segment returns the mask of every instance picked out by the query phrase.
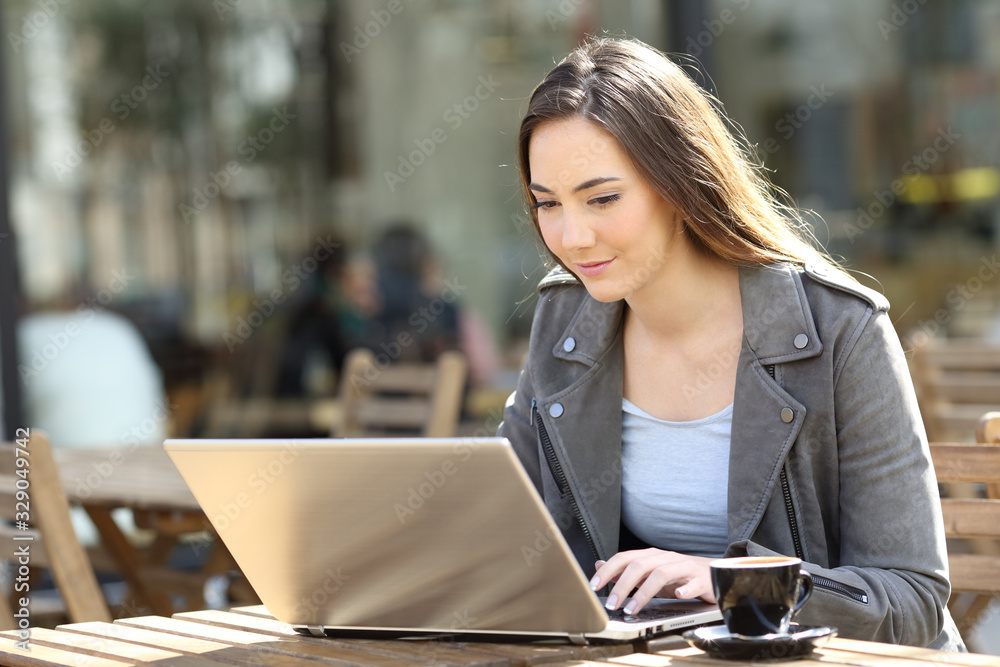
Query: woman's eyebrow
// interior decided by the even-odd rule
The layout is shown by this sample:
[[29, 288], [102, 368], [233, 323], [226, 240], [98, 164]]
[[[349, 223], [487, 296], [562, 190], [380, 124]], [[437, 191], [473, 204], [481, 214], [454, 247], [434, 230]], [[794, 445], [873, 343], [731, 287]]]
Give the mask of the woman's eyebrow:
[[[584, 182], [575, 187], [572, 191], [574, 194], [607, 182], [622, 180], [618, 177], [597, 177]], [[542, 192], [550, 194], [554, 194], [553, 191], [546, 187], [536, 183], [531, 183], [528, 187], [530, 190]]]
[[608, 182], [622, 180], [617, 177], [598, 177], [584, 182], [573, 189], [573, 194], [602, 184]]

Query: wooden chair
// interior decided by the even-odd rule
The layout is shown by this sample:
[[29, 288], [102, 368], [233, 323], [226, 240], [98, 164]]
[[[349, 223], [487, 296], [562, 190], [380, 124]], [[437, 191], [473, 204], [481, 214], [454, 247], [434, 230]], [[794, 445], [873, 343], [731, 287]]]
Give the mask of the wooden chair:
[[1000, 405], [1000, 345], [969, 339], [931, 339], [925, 336], [913, 336], [911, 345], [913, 352], [910, 362], [911, 373], [929, 441], [933, 442], [968, 441], [972, 439], [976, 424], [982, 414]]
[[222, 352], [208, 373], [202, 389], [205, 406], [203, 437], [244, 438], [264, 437], [273, 429], [300, 430], [309, 426], [309, 408], [305, 400], [276, 398], [275, 393], [281, 346], [285, 336], [284, 325], [276, 322], [268, 322], [246, 339], [237, 344], [230, 342], [233, 347], [228, 355]]
[[[6, 629], [18, 627], [12, 612], [21, 606], [11, 603], [26, 595], [13, 589], [21, 574], [21, 566], [49, 569], [63, 599], [68, 617], [72, 622], [99, 621], [111, 622], [111, 616], [86, 553], [76, 536], [70, 519], [69, 508], [46, 435], [40, 431], [32, 430], [30, 436], [13, 443], [0, 443], [0, 512], [4, 520], [0, 522], [0, 540], [5, 546], [0, 552], [0, 558], [12, 564], [11, 598], [0, 594], [0, 626]], [[15, 553], [22, 546], [27, 547], [28, 555], [20, 559]], [[29, 576], [32, 587], [37, 578]], [[38, 619], [32, 618], [32, 626]]]
[[332, 431], [335, 437], [374, 437], [382, 435], [416, 435], [430, 437], [448, 437], [454, 434], [460, 412], [467, 370], [465, 358], [459, 351], [444, 352], [434, 364], [395, 363], [379, 367], [375, 355], [367, 349], [354, 349], [347, 355], [343, 368], [340, 391], [341, 410], [340, 419]]
[[[987, 538], [995, 544], [1000, 538], [1000, 496], [988, 492], [985, 497], [943, 497], [941, 501], [946, 535], [949, 540], [949, 565], [952, 588], [952, 596], [949, 605], [960, 631], [964, 634], [973, 627], [992, 599], [1000, 593], [1000, 553], [994, 548], [990, 554], [981, 548], [972, 548], [973, 553], [961, 553], [961, 540], [965, 542]], [[1000, 443], [930, 443], [930, 449], [938, 481], [942, 483], [954, 482], [984, 484], [989, 492], [1000, 490]], [[956, 603], [962, 593], [972, 593], [976, 596], [961, 610]]]
[[[976, 439], [977, 443], [990, 444], [1000, 444], [1000, 412], [990, 411], [981, 416], [976, 426]], [[1000, 500], [1000, 484], [986, 484], [986, 493], [988, 498]]]

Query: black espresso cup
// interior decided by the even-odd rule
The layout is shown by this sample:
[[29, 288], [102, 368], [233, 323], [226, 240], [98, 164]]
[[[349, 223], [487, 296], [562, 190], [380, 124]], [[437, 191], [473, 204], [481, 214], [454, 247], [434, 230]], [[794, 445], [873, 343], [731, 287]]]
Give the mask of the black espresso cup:
[[801, 560], [793, 557], [742, 557], [716, 560], [710, 563], [714, 592], [728, 630], [733, 634], [757, 637], [772, 634], [787, 634], [792, 616], [801, 608], [812, 592], [812, 579], [809, 573], [801, 569]]

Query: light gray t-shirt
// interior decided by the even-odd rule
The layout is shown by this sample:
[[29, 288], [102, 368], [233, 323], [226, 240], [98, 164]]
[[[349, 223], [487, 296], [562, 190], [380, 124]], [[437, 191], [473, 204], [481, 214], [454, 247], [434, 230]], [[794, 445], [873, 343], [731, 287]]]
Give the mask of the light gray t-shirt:
[[657, 419], [623, 398], [622, 499], [622, 515], [624, 523], [632, 533], [651, 546], [696, 556], [721, 557], [728, 546], [727, 523], [728, 475], [733, 404], [711, 416], [689, 422], [674, 422]]

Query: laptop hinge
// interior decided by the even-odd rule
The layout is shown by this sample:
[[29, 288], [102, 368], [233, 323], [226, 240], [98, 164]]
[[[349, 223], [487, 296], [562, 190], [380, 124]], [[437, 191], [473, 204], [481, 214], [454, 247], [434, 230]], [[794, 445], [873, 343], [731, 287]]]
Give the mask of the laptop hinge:
[[325, 631], [323, 626], [308, 625], [307, 628], [310, 633], [315, 636], [320, 637], [325, 637], [326, 635]]
[[568, 634], [569, 641], [573, 644], [578, 645], [585, 645], [589, 644], [587, 638], [582, 634]]

